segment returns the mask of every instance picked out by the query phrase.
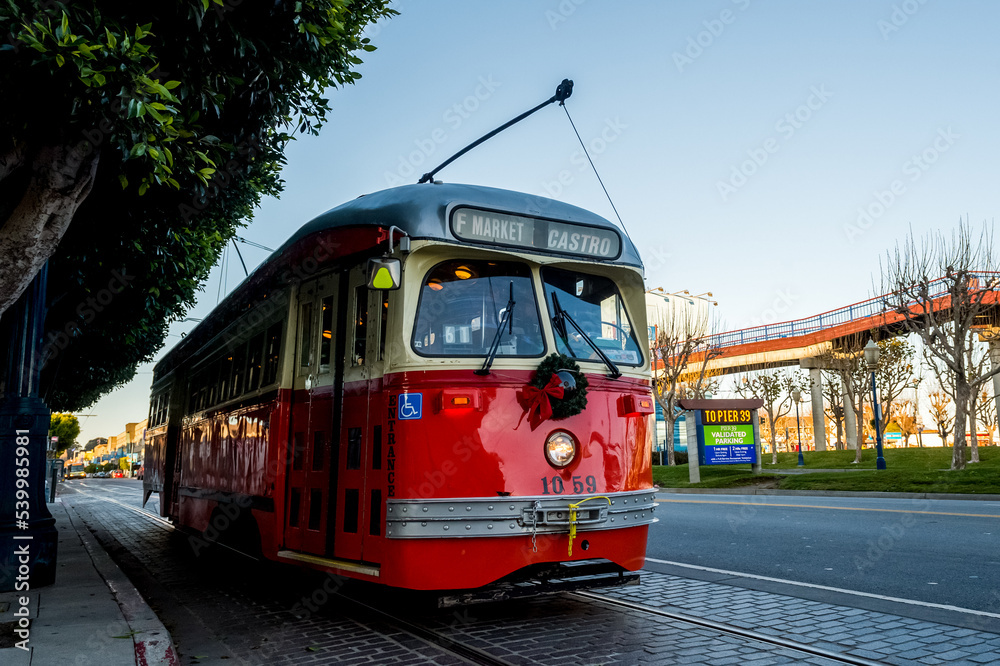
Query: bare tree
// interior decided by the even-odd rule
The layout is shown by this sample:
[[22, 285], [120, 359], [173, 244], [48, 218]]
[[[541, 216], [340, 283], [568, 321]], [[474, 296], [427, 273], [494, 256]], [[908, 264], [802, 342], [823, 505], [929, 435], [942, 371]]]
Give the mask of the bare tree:
[[880, 406], [880, 425], [883, 435], [894, 411], [893, 407], [905, 390], [912, 386], [913, 374], [913, 361], [916, 351], [910, 342], [902, 338], [891, 338], [878, 342], [881, 354], [876, 371], [876, 381]]
[[917, 419], [914, 402], [908, 400], [902, 400], [894, 404], [891, 422], [896, 424], [900, 431], [903, 438], [904, 445], [908, 447], [908, 442], [910, 437], [918, 433], [917, 423]]
[[[988, 372], [989, 354], [985, 346], [978, 342], [978, 334], [973, 330], [969, 330], [965, 346], [965, 363], [969, 376], [980, 376]], [[976, 463], [980, 461], [978, 447], [977, 416], [979, 412], [979, 391], [972, 391], [969, 397], [968, 404], [968, 420], [970, 440], [970, 452], [969, 463]], [[943, 389], [953, 401], [956, 401], [955, 387], [956, 381], [954, 372], [931, 356], [927, 361]]]
[[652, 352], [654, 362], [653, 393], [663, 412], [666, 434], [667, 465], [674, 465], [674, 431], [678, 415], [678, 401], [690, 397], [702, 397], [706, 389], [706, 380], [710, 381], [708, 363], [720, 353], [706, 343], [709, 326], [709, 311], [683, 305], [650, 310], [650, 322], [655, 328], [655, 337]]
[[[861, 463], [866, 426], [865, 408], [871, 399], [871, 374], [863, 356], [863, 348], [868, 336], [856, 336], [847, 346], [835, 353], [830, 354], [828, 360], [831, 366], [837, 368], [846, 399], [856, 416], [857, 446], [854, 463]], [[876, 370], [876, 383], [879, 390], [881, 435], [888, 424], [893, 405], [912, 380], [914, 348], [908, 341], [896, 338], [878, 341], [881, 354]]]
[[888, 313], [897, 315], [906, 330], [919, 334], [927, 352], [947, 369], [953, 380], [950, 392], [954, 398], [955, 410], [954, 442], [951, 469], [965, 468], [965, 433], [972, 394], [999, 369], [977, 374], [968, 364], [969, 333], [974, 327], [991, 321], [1000, 278], [992, 252], [992, 233], [985, 223], [977, 241], [967, 222], [961, 222], [948, 240], [939, 232], [927, 237], [918, 245], [912, 234], [892, 253], [888, 253], [881, 269], [884, 304]]
[[977, 405], [978, 415], [979, 421], [988, 432], [989, 442], [991, 445], [993, 441], [993, 434], [997, 428], [997, 411], [995, 407], [994, 397], [988, 389], [983, 389], [980, 394]]
[[943, 446], [947, 446], [947, 436], [954, 419], [949, 410], [950, 400], [948, 396], [943, 390], [928, 393], [930, 405], [929, 412], [937, 427]]
[[[989, 371], [989, 355], [985, 346], [978, 342], [978, 336], [975, 331], [970, 331], [968, 343], [966, 349], [966, 363], [971, 376], [982, 376]], [[970, 463], [980, 463], [978, 445], [977, 417], [979, 410], [980, 390], [974, 390], [970, 392], [969, 405], [969, 428], [971, 440]]]
[[777, 464], [777, 426], [780, 419], [789, 414], [793, 406], [791, 391], [795, 389], [808, 390], [809, 381], [798, 372], [791, 372], [775, 369], [747, 373], [736, 380], [735, 392], [743, 398], [757, 398], [763, 400], [763, 408], [767, 414], [771, 437], [772, 464]]

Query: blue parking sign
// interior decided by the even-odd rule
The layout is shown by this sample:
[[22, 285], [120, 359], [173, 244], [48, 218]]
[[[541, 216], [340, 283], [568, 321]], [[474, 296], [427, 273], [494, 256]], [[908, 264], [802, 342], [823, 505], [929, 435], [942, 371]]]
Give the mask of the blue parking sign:
[[398, 406], [398, 420], [416, 420], [422, 418], [422, 393], [413, 393], [411, 394], [403, 393], [399, 395]]

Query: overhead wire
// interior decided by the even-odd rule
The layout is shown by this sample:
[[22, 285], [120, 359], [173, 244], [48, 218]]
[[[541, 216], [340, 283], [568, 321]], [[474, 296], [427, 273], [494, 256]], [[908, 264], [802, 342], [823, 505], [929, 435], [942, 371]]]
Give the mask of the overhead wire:
[[565, 104], [560, 104], [564, 110], [575, 134], [600, 184], [623, 230], [631, 242], [631, 237], [624, 222], [615, 205], [585, 145]]

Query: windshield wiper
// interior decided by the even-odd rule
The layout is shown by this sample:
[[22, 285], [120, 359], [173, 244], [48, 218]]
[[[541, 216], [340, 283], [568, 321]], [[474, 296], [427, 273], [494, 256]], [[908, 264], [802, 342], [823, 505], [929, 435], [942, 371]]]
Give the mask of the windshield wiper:
[[552, 319], [555, 328], [566, 344], [569, 351], [575, 356], [568, 342], [568, 336], [565, 323], [568, 321], [605, 364], [610, 371], [610, 379], [616, 379], [622, 375], [621, 371], [618, 368], [596, 344], [591, 338], [560, 305], [556, 294], [553, 290], [552, 295], [553, 312]]
[[513, 295], [513, 281], [510, 281], [510, 288], [509, 299], [508, 301], [491, 344], [489, 352], [482, 368], [473, 372], [478, 375], [488, 375], [492, 364], [498, 352], [500, 341], [505, 328], [509, 327], [509, 333], [513, 335], [513, 309], [515, 305], [515, 301]]

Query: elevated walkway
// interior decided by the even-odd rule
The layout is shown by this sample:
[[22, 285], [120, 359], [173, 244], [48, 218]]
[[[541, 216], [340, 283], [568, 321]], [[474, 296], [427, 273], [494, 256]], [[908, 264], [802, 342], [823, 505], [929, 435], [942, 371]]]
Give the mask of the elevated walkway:
[[[706, 336], [703, 340], [703, 351], [691, 356], [688, 366], [699, 371], [706, 354], [712, 355], [706, 366], [711, 375], [729, 374], [776, 367], [797, 366], [809, 370], [812, 387], [810, 391], [816, 451], [826, 450], [826, 438], [821, 369], [833, 369], [832, 362], [839, 355], [851, 356], [859, 353], [869, 338], [882, 339], [907, 332], [906, 315], [890, 307], [892, 294], [886, 294], [806, 318], [734, 330]], [[995, 289], [1000, 273], [975, 273], [970, 290], [988, 290], [978, 296], [986, 307], [974, 327], [979, 330], [981, 339], [989, 341], [993, 367], [1000, 365], [1000, 291]], [[952, 296], [948, 289], [953, 280], [940, 278], [929, 283], [929, 296], [925, 303], [910, 305], [911, 313], [931, 312], [943, 314], [951, 310]], [[851, 448], [857, 447], [855, 414], [845, 399], [845, 421], [847, 445]], [[994, 395], [1000, 413], [1000, 374], [994, 377]]]
[[[890, 337], [905, 331], [905, 314], [892, 311], [887, 305], [888, 294], [879, 296], [807, 318], [746, 328], [711, 335], [704, 338], [705, 345], [715, 357], [709, 361], [709, 372], [726, 374], [763, 368], [799, 365], [802, 359], [815, 358], [831, 352], [849, 353], [860, 348], [869, 337], [880, 338]], [[984, 339], [1000, 332], [997, 308], [999, 292], [991, 291], [983, 296], [983, 302], [991, 306], [980, 324]], [[931, 307], [935, 312], [951, 310], [951, 299], [945, 278], [930, 283]], [[691, 365], [700, 365], [705, 354], [692, 356]], [[984, 273], [979, 276], [995, 283], [998, 274]], [[912, 311], [917, 312], [917, 306], [913, 306]]]

